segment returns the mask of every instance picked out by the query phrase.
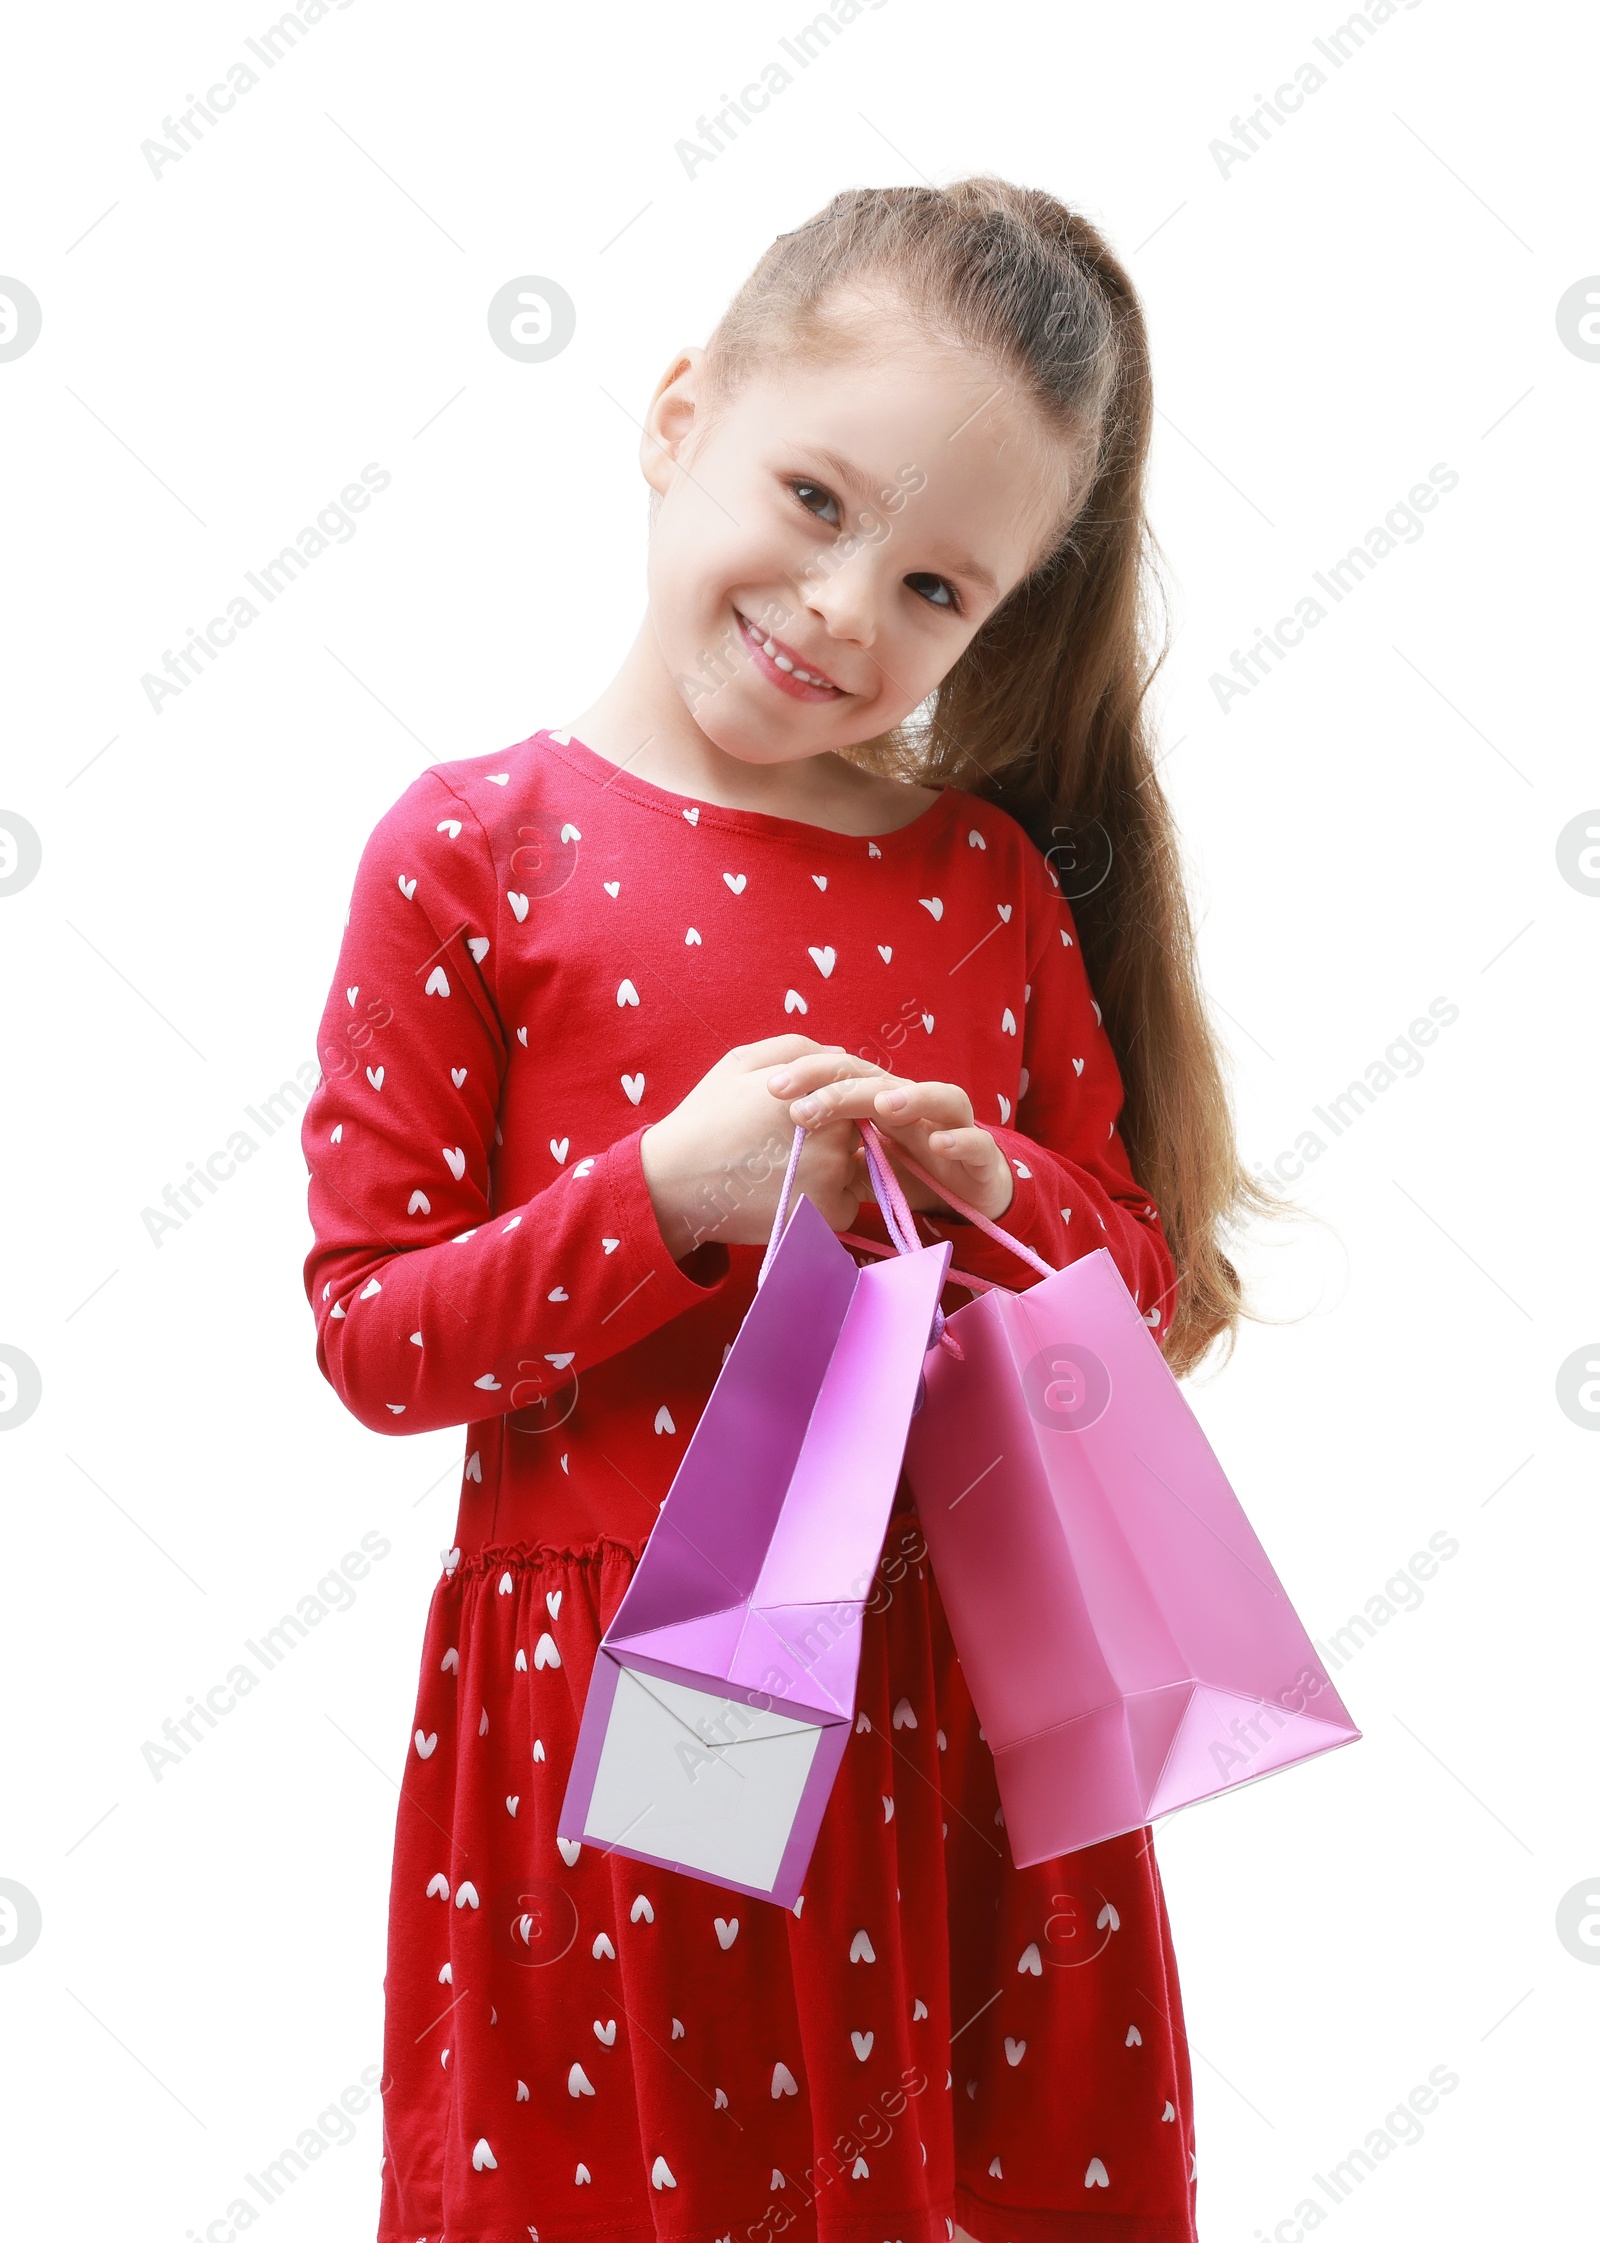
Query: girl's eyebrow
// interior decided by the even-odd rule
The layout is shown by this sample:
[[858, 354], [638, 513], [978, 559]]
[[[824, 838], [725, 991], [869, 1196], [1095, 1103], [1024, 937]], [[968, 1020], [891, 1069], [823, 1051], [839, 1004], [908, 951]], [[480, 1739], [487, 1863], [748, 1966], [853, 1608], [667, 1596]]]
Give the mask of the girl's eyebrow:
[[851, 463], [827, 447], [802, 440], [798, 448], [808, 452], [830, 469], [836, 478], [859, 496], [873, 497], [876, 488], [871, 479]]
[[[818, 444], [802, 442], [799, 447], [827, 467], [838, 480], [857, 495], [873, 502], [877, 500], [877, 487], [859, 469], [829, 448]], [[965, 577], [995, 599], [999, 596], [999, 585], [992, 572], [967, 555], [946, 561], [945, 565], [952, 574]]]

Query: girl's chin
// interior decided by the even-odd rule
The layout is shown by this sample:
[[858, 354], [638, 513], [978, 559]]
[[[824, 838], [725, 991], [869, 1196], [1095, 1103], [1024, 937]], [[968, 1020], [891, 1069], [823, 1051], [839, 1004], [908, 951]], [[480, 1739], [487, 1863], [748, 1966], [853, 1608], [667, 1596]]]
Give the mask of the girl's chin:
[[793, 739], [777, 742], [758, 736], [755, 732], [713, 723], [708, 712], [695, 718], [705, 737], [715, 749], [733, 759], [755, 768], [773, 768], [800, 761], [820, 751], [814, 743], [806, 743]]

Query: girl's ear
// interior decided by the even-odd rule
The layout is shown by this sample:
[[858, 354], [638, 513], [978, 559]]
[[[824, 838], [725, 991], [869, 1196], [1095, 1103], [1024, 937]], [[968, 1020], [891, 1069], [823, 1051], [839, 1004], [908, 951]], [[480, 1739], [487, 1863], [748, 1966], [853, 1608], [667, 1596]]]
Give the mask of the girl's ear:
[[702, 346], [688, 346], [676, 354], [656, 388], [644, 420], [639, 458], [644, 476], [659, 497], [664, 497], [673, 482], [678, 454], [693, 430], [704, 354]]

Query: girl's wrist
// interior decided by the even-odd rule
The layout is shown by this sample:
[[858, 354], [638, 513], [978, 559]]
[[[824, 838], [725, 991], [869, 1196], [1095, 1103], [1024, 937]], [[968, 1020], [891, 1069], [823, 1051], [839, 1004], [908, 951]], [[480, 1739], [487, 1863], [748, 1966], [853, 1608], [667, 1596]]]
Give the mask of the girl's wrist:
[[640, 1138], [639, 1155], [641, 1170], [663, 1240], [674, 1259], [680, 1259], [701, 1243], [687, 1212], [670, 1169], [661, 1159], [659, 1137], [660, 1123], [645, 1129]]

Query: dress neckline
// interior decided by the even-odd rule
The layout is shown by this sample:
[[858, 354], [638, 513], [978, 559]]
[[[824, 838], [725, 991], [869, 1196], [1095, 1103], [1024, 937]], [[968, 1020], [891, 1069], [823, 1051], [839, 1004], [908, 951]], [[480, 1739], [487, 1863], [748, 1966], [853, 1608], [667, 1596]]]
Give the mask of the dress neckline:
[[561, 758], [581, 775], [603, 788], [619, 790], [625, 798], [664, 814], [685, 818], [692, 809], [696, 814], [691, 823], [771, 840], [796, 842], [841, 853], [860, 854], [865, 848], [880, 856], [908, 851], [948, 816], [952, 801], [963, 791], [947, 784], [915, 818], [897, 828], [875, 834], [853, 834], [765, 812], [704, 802], [642, 778], [602, 756], [573, 735], [543, 729], [532, 736], [534, 744]]

